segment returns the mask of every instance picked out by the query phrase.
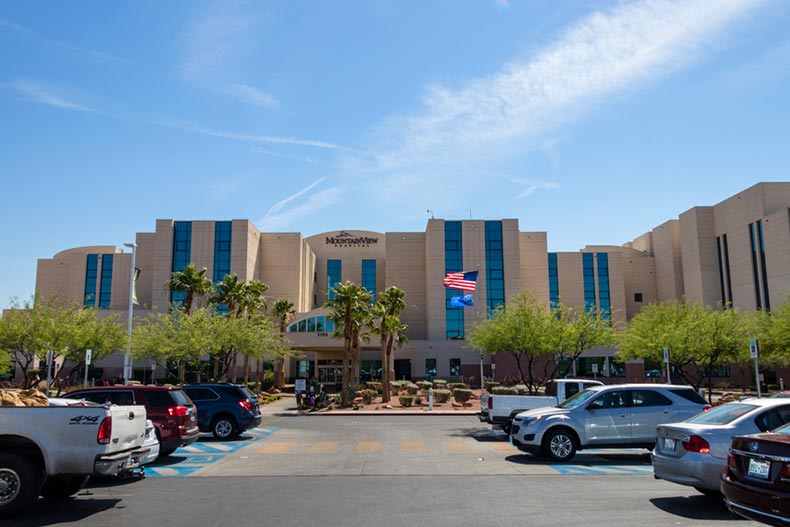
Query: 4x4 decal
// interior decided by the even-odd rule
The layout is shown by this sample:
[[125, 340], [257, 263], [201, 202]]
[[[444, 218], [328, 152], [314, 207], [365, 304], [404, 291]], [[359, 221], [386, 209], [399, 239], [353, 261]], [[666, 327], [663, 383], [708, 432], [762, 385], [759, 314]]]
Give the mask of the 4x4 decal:
[[99, 415], [94, 416], [90, 416], [80, 415], [69, 420], [69, 425], [87, 424], [89, 425], [98, 423]]

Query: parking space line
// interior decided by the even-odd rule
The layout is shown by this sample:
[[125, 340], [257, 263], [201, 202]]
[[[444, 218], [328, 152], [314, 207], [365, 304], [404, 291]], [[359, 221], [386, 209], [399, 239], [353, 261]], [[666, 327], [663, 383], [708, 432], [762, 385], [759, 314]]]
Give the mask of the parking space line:
[[358, 441], [355, 448], [355, 452], [360, 453], [378, 453], [381, 449], [381, 442], [377, 441]]
[[318, 442], [311, 447], [308, 452], [311, 454], [325, 454], [334, 452], [336, 450], [338, 443], [335, 441], [322, 441]]
[[443, 442], [445, 448], [448, 452], [453, 453], [470, 453], [471, 449], [468, 443], [464, 441], [456, 440], [451, 441], [447, 441]]
[[400, 445], [401, 450], [405, 452], [416, 453], [428, 451], [425, 445], [422, 441], [402, 441]]
[[290, 441], [292, 442], [274, 442], [267, 446], [262, 449], [258, 450], [258, 453], [269, 454], [276, 454], [283, 453], [293, 447], [297, 443]]
[[491, 443], [490, 445], [492, 449], [498, 452], [505, 452], [510, 453], [518, 450], [515, 447], [509, 443], [503, 443]]

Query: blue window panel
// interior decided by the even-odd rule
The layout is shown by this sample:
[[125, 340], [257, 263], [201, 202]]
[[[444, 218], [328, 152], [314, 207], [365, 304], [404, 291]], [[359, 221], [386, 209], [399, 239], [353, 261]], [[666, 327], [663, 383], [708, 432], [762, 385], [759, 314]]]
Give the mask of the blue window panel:
[[504, 266], [502, 235], [502, 221], [485, 221], [486, 270], [486, 304], [490, 314], [495, 309], [505, 303]]
[[290, 332], [297, 332], [298, 330], [298, 323], [294, 323], [290, 325], [289, 324], [287, 331]]
[[217, 221], [215, 225], [214, 252], [214, 264], [213, 279], [214, 283], [220, 282], [225, 276], [230, 274], [231, 268], [232, 221]]
[[[459, 221], [446, 221], [444, 225], [445, 243], [445, 272], [458, 272], [463, 271], [463, 254], [462, 223]], [[446, 307], [446, 339], [460, 339], [464, 337], [464, 317], [463, 308], [449, 307], [449, 298], [452, 296], [459, 296], [464, 292], [455, 290], [445, 289]]]
[[298, 322], [298, 331], [299, 333], [303, 333], [307, 331], [307, 321], [308, 320], [304, 319]]
[[307, 327], [306, 331], [309, 332], [315, 332], [316, 330], [315, 317], [311, 317], [307, 319]]
[[[171, 269], [172, 272], [181, 271], [190, 263], [191, 257], [191, 244], [192, 222], [186, 221], [174, 221], [173, 240], [173, 259]], [[170, 302], [178, 307], [182, 307], [186, 298], [186, 292], [174, 291], [170, 290]]]
[[550, 304], [552, 308], [556, 308], [559, 304], [559, 285], [558, 274], [557, 253], [548, 253], [548, 272], [549, 282]]
[[326, 332], [331, 333], [335, 332], [334, 331], [334, 321], [328, 318], [326, 320]]
[[315, 331], [318, 332], [324, 332], [325, 318], [324, 316], [319, 316], [315, 318]]
[[364, 259], [362, 262], [362, 287], [372, 294], [371, 304], [376, 302], [376, 281], [377, 277], [376, 272], [376, 259]]
[[98, 307], [101, 309], [108, 309], [110, 306], [112, 283], [112, 271], [114, 258], [112, 254], [102, 255], [101, 264], [101, 277], [99, 289], [99, 303]]
[[96, 292], [98, 269], [98, 254], [88, 254], [86, 262], [86, 274], [84, 292], [84, 307], [96, 307]]
[[338, 259], [333, 259], [331, 260], [327, 260], [327, 298], [330, 300], [334, 299], [335, 294], [332, 290], [337, 284], [342, 282], [342, 261]]

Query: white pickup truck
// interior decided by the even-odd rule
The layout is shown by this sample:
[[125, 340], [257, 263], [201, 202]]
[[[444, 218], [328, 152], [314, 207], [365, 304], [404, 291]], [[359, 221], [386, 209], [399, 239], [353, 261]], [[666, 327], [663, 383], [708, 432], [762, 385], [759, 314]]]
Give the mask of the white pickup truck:
[[479, 421], [491, 424], [495, 428], [500, 428], [509, 435], [513, 417], [517, 414], [524, 411], [537, 408], [555, 406], [570, 397], [590, 387], [603, 385], [603, 382], [584, 379], [554, 379], [547, 382], [544, 396], [495, 395], [487, 394], [481, 396], [481, 408], [478, 414]]
[[33, 505], [41, 495], [46, 498], [64, 498], [77, 493], [92, 475], [112, 475], [135, 468], [147, 451], [142, 447], [146, 424], [146, 411], [144, 406], [113, 406], [88, 403], [84, 406], [50, 406], [0, 407], [0, 518], [10, 517]]

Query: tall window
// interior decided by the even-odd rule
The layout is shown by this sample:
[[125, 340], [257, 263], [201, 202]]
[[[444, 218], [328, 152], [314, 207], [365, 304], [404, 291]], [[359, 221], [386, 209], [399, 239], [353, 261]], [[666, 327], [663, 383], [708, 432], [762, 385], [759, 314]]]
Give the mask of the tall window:
[[372, 294], [371, 303], [376, 303], [376, 259], [362, 259], [362, 287]]
[[[445, 221], [445, 272], [459, 272], [463, 271], [463, 258], [462, 225], [461, 221]], [[464, 317], [463, 308], [459, 307], [450, 307], [450, 297], [462, 295], [462, 291], [445, 288], [446, 312], [446, 339], [464, 339]]]
[[99, 297], [99, 309], [108, 309], [110, 305], [112, 285], [112, 270], [114, 258], [112, 254], [103, 254], [101, 261], [101, 275]]
[[214, 250], [214, 264], [213, 279], [214, 283], [221, 281], [225, 276], [230, 274], [232, 231], [232, 221], [217, 221], [215, 225]]
[[96, 307], [96, 291], [98, 271], [98, 254], [88, 254], [86, 264], [85, 284], [84, 293], [84, 307]]
[[450, 376], [461, 376], [461, 358], [450, 358], [449, 360], [450, 366]]
[[502, 221], [485, 221], [485, 228], [486, 273], [486, 291], [487, 307], [490, 312], [497, 307], [505, 304], [503, 249]]
[[[181, 271], [190, 263], [191, 255], [191, 244], [192, 222], [183, 221], [174, 222], [173, 247], [173, 259], [171, 269], [172, 272]], [[170, 302], [178, 306], [182, 306], [186, 297], [186, 293], [182, 291], [176, 291], [170, 290]]]
[[603, 317], [609, 318], [611, 311], [610, 289], [609, 280], [608, 253], [597, 253], [598, 273], [598, 304], [602, 318]]
[[550, 302], [551, 308], [556, 308], [559, 304], [559, 287], [558, 278], [557, 253], [548, 253], [548, 272], [549, 284]]
[[327, 261], [327, 298], [330, 300], [334, 299], [335, 294], [332, 290], [337, 284], [342, 282], [342, 261], [338, 259], [332, 259]]
[[771, 310], [766, 266], [765, 248], [763, 232], [762, 221], [758, 219], [757, 224], [757, 229], [759, 244], [761, 274], [763, 290], [763, 296], [766, 310]]
[[758, 270], [758, 263], [757, 253], [758, 249], [756, 240], [754, 224], [750, 223], [748, 227], [749, 231], [751, 250], [751, 255], [753, 275], [753, 279], [756, 301], [756, 308], [761, 311], [762, 307]]
[[582, 256], [583, 270], [584, 292], [585, 310], [590, 312], [596, 309], [595, 295], [595, 283], [594, 270], [593, 253], [583, 253]]

